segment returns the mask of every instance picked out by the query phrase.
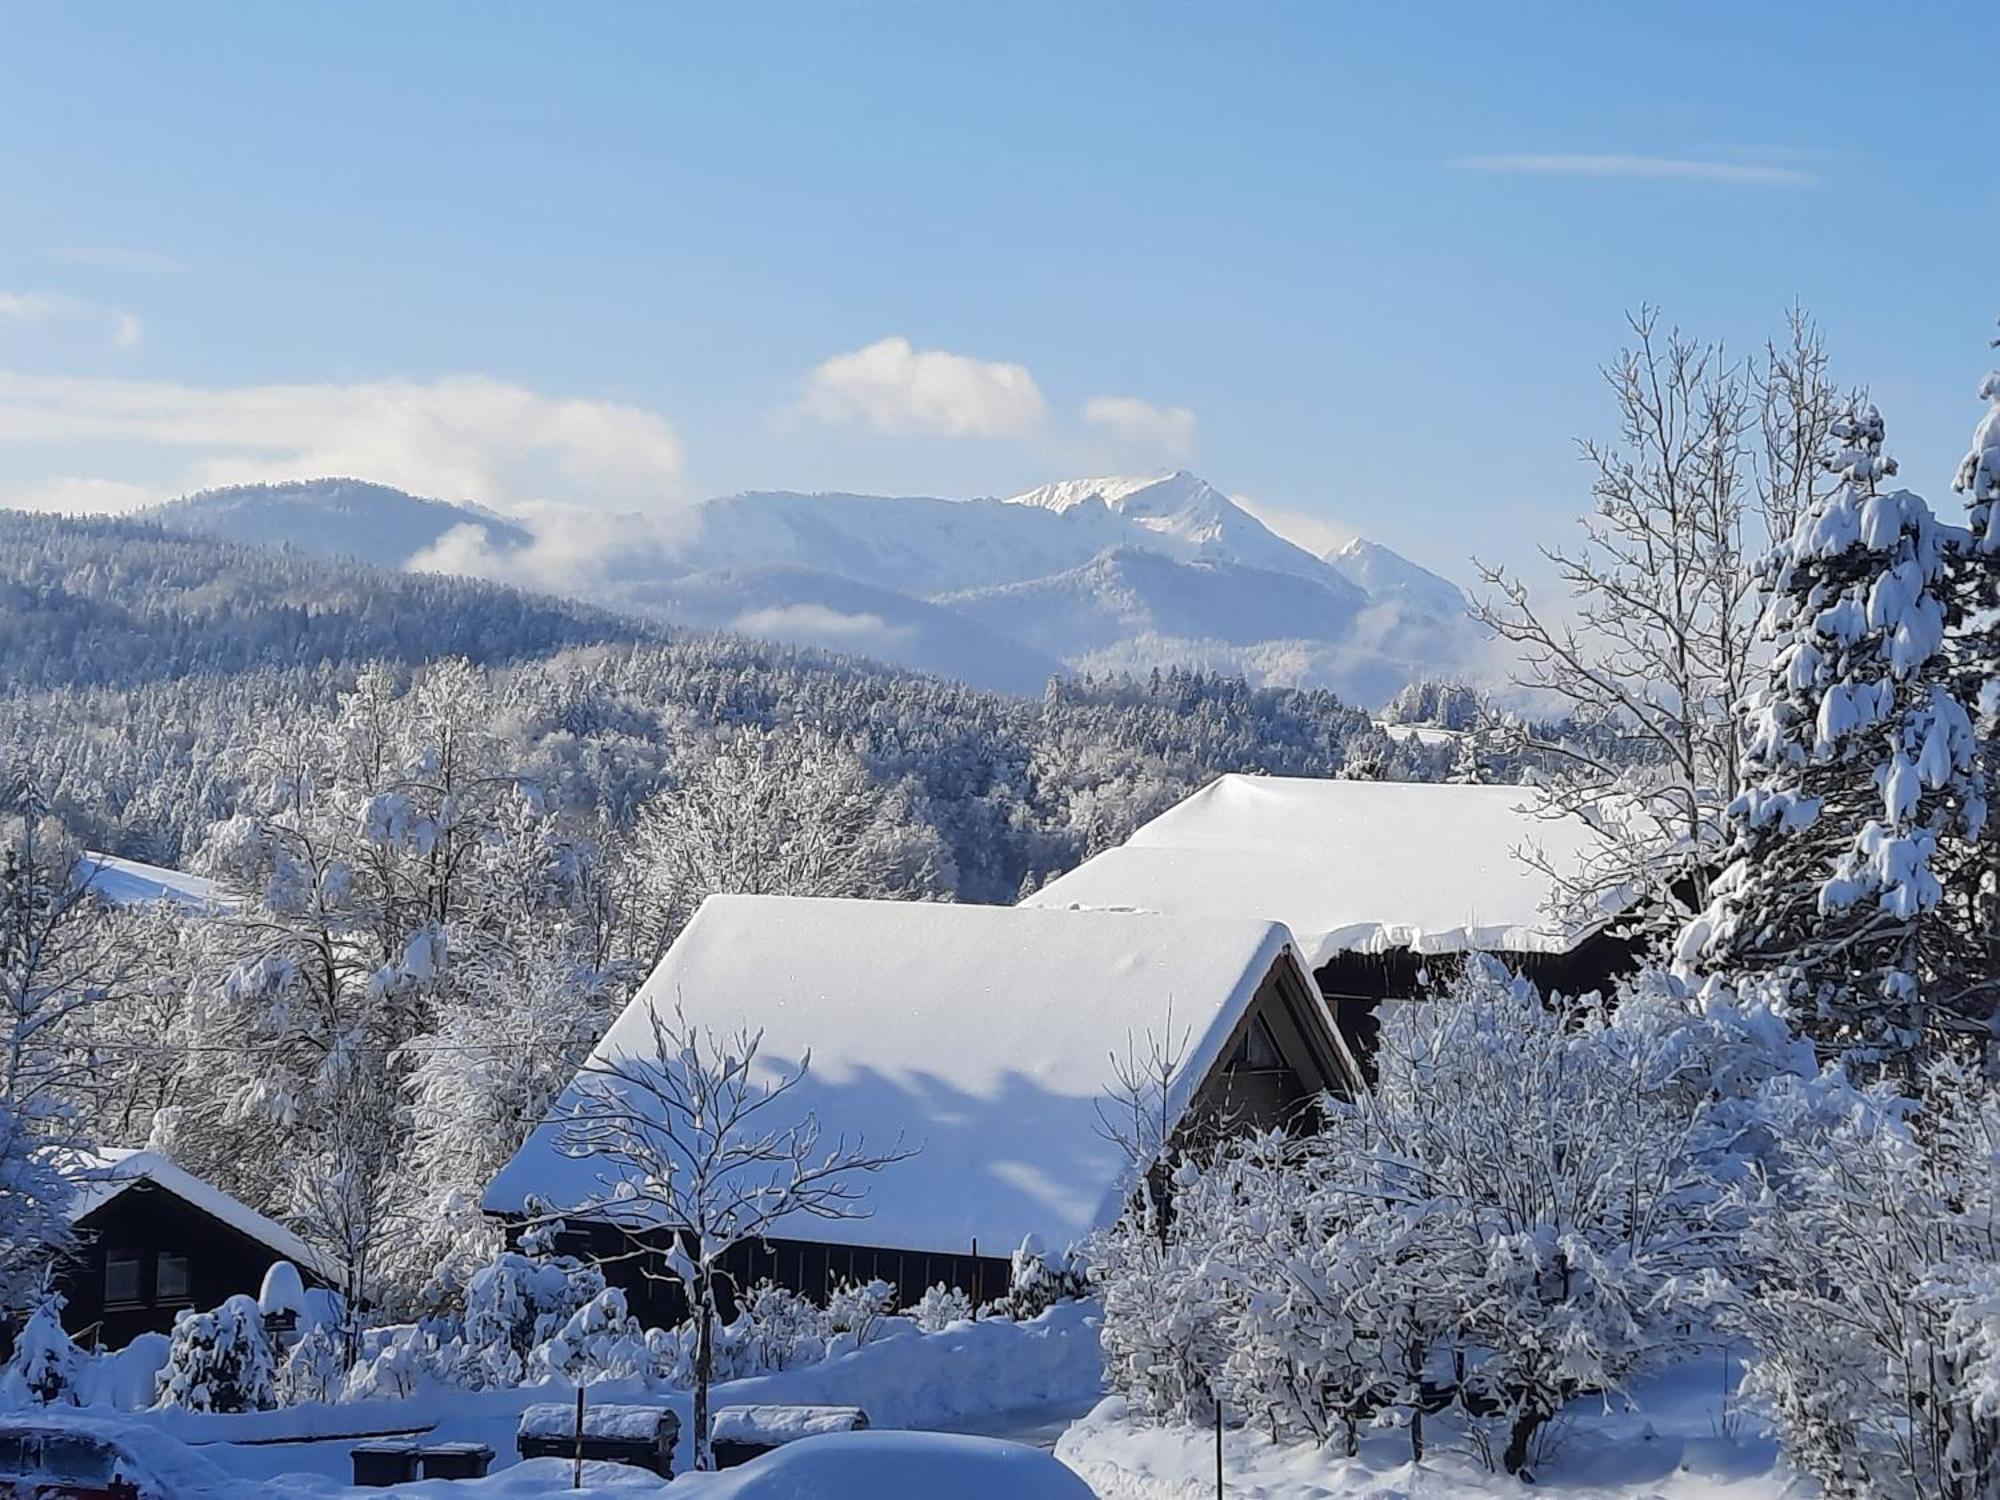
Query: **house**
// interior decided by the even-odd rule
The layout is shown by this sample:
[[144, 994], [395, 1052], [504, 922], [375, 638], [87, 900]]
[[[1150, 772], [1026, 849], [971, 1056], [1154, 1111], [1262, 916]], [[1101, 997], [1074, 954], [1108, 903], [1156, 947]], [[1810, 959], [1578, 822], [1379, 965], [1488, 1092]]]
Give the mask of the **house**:
[[1138, 829], [1125, 843], [1097, 854], [1021, 902], [1037, 909], [1132, 909], [1179, 915], [1235, 916], [1278, 921], [1290, 931], [1351, 1048], [1365, 1062], [1372, 1051], [1382, 1002], [1418, 997], [1466, 952], [1490, 953], [1542, 986], [1574, 994], [1602, 987], [1637, 965], [1639, 947], [1619, 926], [1627, 904], [1612, 898], [1581, 919], [1557, 914], [1558, 883], [1552, 871], [1581, 872], [1603, 846], [1581, 819], [1545, 815], [1525, 787], [1225, 775]]
[[[741, 1285], [766, 1275], [814, 1296], [845, 1278], [892, 1280], [907, 1300], [943, 1281], [981, 1299], [1006, 1289], [1009, 1254], [1031, 1233], [1059, 1248], [1114, 1220], [1136, 1185], [1135, 1166], [1102, 1130], [1099, 1109], [1118, 1083], [1115, 1061], [1159, 1038], [1182, 1052], [1163, 1101], [1173, 1129], [1276, 1121], [1312, 1107], [1324, 1091], [1354, 1088], [1357, 1076], [1287, 932], [1275, 922], [924, 903], [728, 895], [709, 898], [599, 1044], [596, 1061], [648, 1059], [654, 1051], [652, 1016], [680, 1010], [689, 1024], [726, 1038], [743, 1029], [762, 1032], [762, 1059], [788, 1073], [810, 1056], [810, 1070], [787, 1097], [788, 1123], [812, 1111], [825, 1138], [918, 1150], [865, 1179], [867, 1218], [781, 1222], [762, 1244], [743, 1247], [726, 1267]], [[559, 1120], [575, 1101], [571, 1091], [490, 1184], [485, 1211], [518, 1222], [537, 1200], [565, 1216], [574, 1250], [602, 1257], [630, 1248], [621, 1230], [577, 1206], [603, 1202], [617, 1185], [601, 1160], [575, 1160], [559, 1150]], [[628, 1262], [606, 1264], [651, 1319], [674, 1319], [678, 1303]]]
[[257, 1296], [266, 1272], [275, 1261], [291, 1261], [308, 1287], [330, 1288], [341, 1284], [338, 1266], [286, 1228], [152, 1151], [104, 1150], [83, 1155], [68, 1172], [76, 1190], [69, 1210], [78, 1246], [57, 1268], [56, 1289], [65, 1296], [64, 1325], [79, 1342], [119, 1348], [141, 1333], [168, 1331], [181, 1309], [214, 1307], [235, 1293]]

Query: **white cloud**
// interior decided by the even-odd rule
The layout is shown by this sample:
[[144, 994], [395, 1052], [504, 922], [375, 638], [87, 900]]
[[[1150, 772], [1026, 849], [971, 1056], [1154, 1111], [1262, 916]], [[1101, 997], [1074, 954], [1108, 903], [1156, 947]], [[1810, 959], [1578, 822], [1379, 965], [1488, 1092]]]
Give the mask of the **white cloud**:
[[63, 262], [110, 270], [158, 274], [177, 274], [186, 272], [189, 268], [187, 264], [175, 258], [156, 251], [138, 248], [109, 246], [79, 246], [62, 248], [49, 252], [52, 258]]
[[80, 514], [114, 514], [132, 510], [165, 497], [152, 488], [122, 480], [77, 476], [57, 476], [33, 482], [23, 488], [0, 492], [0, 506], [13, 509]]
[[1797, 186], [1817, 182], [1814, 172], [1774, 163], [1691, 157], [1676, 157], [1612, 153], [1479, 154], [1455, 159], [1449, 164], [1456, 169], [1486, 172], [1640, 179], [1707, 181], [1740, 185]]
[[1092, 397], [1083, 408], [1083, 421], [1106, 431], [1134, 449], [1143, 450], [1147, 460], [1176, 465], [1192, 455], [1197, 419], [1189, 407], [1159, 407], [1138, 397], [1108, 396]]
[[1337, 550], [1356, 538], [1361, 533], [1343, 523], [1306, 511], [1259, 502], [1246, 495], [1236, 494], [1229, 498], [1276, 534], [1317, 555]]
[[341, 475], [365, 478], [426, 494], [502, 506], [552, 496], [601, 507], [647, 505], [683, 497], [684, 455], [679, 436], [660, 415], [638, 407], [603, 401], [553, 398], [483, 376], [454, 376], [426, 382], [396, 379], [350, 384], [269, 385], [228, 388], [0, 372], [0, 444], [120, 443], [165, 448], [185, 455], [160, 486], [166, 494], [207, 485]]
[[811, 372], [798, 409], [805, 414], [836, 425], [863, 425], [883, 434], [991, 437], [1018, 437], [1032, 435], [1041, 425], [1045, 409], [1041, 393], [1029, 370], [1020, 364], [983, 360], [942, 350], [916, 350], [906, 337], [890, 336], [855, 351], [830, 358]]
[[41, 291], [21, 292], [0, 291], [0, 320], [24, 324], [51, 324], [63, 322], [77, 322], [100, 326], [117, 348], [128, 349], [139, 343], [144, 326], [135, 315], [121, 309], [92, 302], [62, 293]]

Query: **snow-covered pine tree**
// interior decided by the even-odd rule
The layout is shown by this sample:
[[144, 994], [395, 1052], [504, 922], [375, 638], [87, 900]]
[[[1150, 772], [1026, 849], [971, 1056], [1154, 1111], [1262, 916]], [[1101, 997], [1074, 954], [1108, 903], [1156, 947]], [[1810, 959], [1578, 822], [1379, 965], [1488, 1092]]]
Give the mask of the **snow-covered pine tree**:
[[175, 1320], [167, 1362], [158, 1373], [156, 1406], [215, 1412], [238, 1412], [270, 1409], [277, 1404], [274, 1362], [255, 1299], [239, 1293], [211, 1312], [184, 1311]]
[[1776, 643], [1766, 679], [1744, 706], [1746, 785], [1727, 808], [1733, 847], [1710, 909], [1689, 928], [1682, 952], [1728, 971], [1768, 976], [1781, 984], [1822, 1050], [1912, 1078], [1925, 1050], [1952, 1037], [1987, 1036], [1995, 1001], [1969, 964], [1971, 935], [1941, 911], [1941, 869], [1979, 833], [1985, 818], [1971, 717], [1955, 693], [1942, 646], [1955, 607], [1945, 580], [1942, 531], [1921, 496], [1880, 487], [1897, 469], [1883, 449], [1884, 423], [1873, 406], [1857, 406], [1837, 423], [1826, 463], [1842, 483], [1802, 508], [1792, 532], [1763, 559], [1764, 630]]
[[64, 1299], [55, 1293], [43, 1296], [23, 1328], [8, 1366], [8, 1373], [18, 1378], [25, 1391], [42, 1404], [82, 1404], [76, 1387], [83, 1357], [61, 1323]]
[[[1955, 479], [1955, 489], [1965, 497], [1967, 531], [1950, 552], [1964, 621], [1948, 637], [1960, 700], [1974, 707], [1981, 744], [1981, 764], [1988, 790], [2000, 782], [2000, 369], [1987, 373], [1978, 393], [1988, 404]], [[1973, 931], [1985, 934], [1984, 968], [1988, 974], [2000, 974], [2000, 827], [1989, 825], [1973, 858], [1960, 864], [1947, 880], [1948, 901]]]

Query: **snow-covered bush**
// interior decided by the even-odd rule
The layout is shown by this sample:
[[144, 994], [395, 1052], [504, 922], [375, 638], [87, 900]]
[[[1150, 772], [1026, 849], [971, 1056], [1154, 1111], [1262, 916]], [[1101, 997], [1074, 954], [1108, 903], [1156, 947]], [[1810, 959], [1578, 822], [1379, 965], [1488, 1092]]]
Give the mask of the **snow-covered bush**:
[[436, 1339], [421, 1326], [412, 1324], [390, 1330], [346, 1372], [340, 1391], [340, 1399], [347, 1402], [381, 1399], [403, 1400], [420, 1394], [441, 1380], [440, 1370], [451, 1367], [450, 1358], [440, 1347]]
[[[1754, 1273], [1731, 1315], [1757, 1348], [1746, 1385], [1769, 1403], [1789, 1457], [1833, 1496], [1973, 1500], [2000, 1495], [2000, 1102], [1986, 1079], [1945, 1062], [1926, 1078], [1922, 1109], [1887, 1089], [1849, 1090], [1836, 1075], [1808, 1087], [1773, 1087], [1769, 1113], [1780, 1142], [1775, 1162], [1746, 1185], [1748, 1251]], [[1829, 1092], [1842, 1113], [1830, 1129], [1822, 1126]]]
[[823, 1359], [826, 1349], [827, 1320], [823, 1311], [801, 1295], [768, 1280], [754, 1284], [742, 1299], [743, 1317], [747, 1320], [751, 1361], [762, 1371], [779, 1371]]
[[278, 1370], [276, 1388], [280, 1404], [291, 1405], [313, 1402], [332, 1402], [339, 1398], [348, 1373], [342, 1342], [332, 1329], [315, 1323], [296, 1339]]
[[238, 1294], [211, 1312], [184, 1311], [176, 1317], [168, 1360], [157, 1379], [156, 1405], [200, 1411], [233, 1412], [269, 1409], [277, 1404], [273, 1358], [255, 1299]]
[[920, 1331], [927, 1333], [941, 1332], [954, 1323], [972, 1320], [975, 1309], [968, 1294], [958, 1287], [940, 1283], [927, 1288], [909, 1311]]
[[468, 1278], [465, 1288], [464, 1344], [471, 1353], [468, 1375], [482, 1385], [499, 1386], [518, 1384], [526, 1375], [530, 1353], [561, 1329], [577, 1311], [606, 1290], [602, 1272], [575, 1258], [544, 1253], [547, 1240], [523, 1237], [523, 1251], [506, 1251]]
[[49, 1295], [40, 1301], [22, 1329], [7, 1367], [9, 1385], [17, 1381], [25, 1393], [42, 1404], [81, 1404], [77, 1386], [84, 1358], [62, 1326], [61, 1315], [65, 1303], [61, 1295]]
[[653, 1358], [640, 1323], [629, 1314], [625, 1291], [609, 1286], [576, 1310], [557, 1332], [533, 1351], [528, 1364], [530, 1375], [553, 1374], [577, 1385], [645, 1376], [653, 1370]]
[[897, 1289], [886, 1280], [875, 1279], [867, 1282], [844, 1281], [829, 1292], [825, 1312], [825, 1323], [829, 1335], [850, 1335], [849, 1347], [858, 1347], [868, 1342], [882, 1320], [896, 1312]]
[[1352, 1442], [1363, 1419], [1407, 1421], [1420, 1449], [1422, 1413], [1456, 1397], [1474, 1417], [1499, 1417], [1506, 1468], [1523, 1473], [1537, 1432], [1572, 1395], [1613, 1389], [1687, 1351], [1731, 1256], [1727, 1179], [1737, 1171], [1749, 1093], [1801, 1055], [1769, 1017], [1650, 972], [1625, 989], [1621, 1006], [1544, 997], [1486, 960], [1475, 960], [1439, 999], [1398, 1009], [1383, 1026], [1375, 1093], [1355, 1102], [1328, 1101], [1323, 1132], [1300, 1140], [1274, 1134], [1224, 1145], [1210, 1162], [1175, 1165], [1172, 1213], [1156, 1218], [1139, 1211], [1093, 1246], [1093, 1267], [1104, 1291], [1107, 1376], [1136, 1413], [1168, 1421], [1205, 1420], [1216, 1397], [1286, 1438]]
[[1088, 1295], [1089, 1287], [1085, 1273], [1074, 1252], [1066, 1252], [1059, 1261], [1053, 1261], [1039, 1235], [1029, 1234], [1011, 1256], [1009, 1290], [988, 1309], [995, 1315], [1023, 1321], [1040, 1315], [1056, 1303]]

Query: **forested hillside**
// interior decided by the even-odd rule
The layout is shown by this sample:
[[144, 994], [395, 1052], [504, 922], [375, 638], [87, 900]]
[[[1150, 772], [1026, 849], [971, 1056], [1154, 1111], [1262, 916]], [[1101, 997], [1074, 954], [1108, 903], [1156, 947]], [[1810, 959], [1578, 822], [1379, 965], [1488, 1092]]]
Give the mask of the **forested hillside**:
[[528, 656], [580, 642], [646, 639], [658, 630], [594, 608], [464, 579], [392, 572], [293, 550], [243, 546], [127, 520], [75, 519], [0, 510], [0, 690], [92, 684], [133, 684], [188, 675], [380, 659], [413, 662], [451, 654], [486, 663]]

